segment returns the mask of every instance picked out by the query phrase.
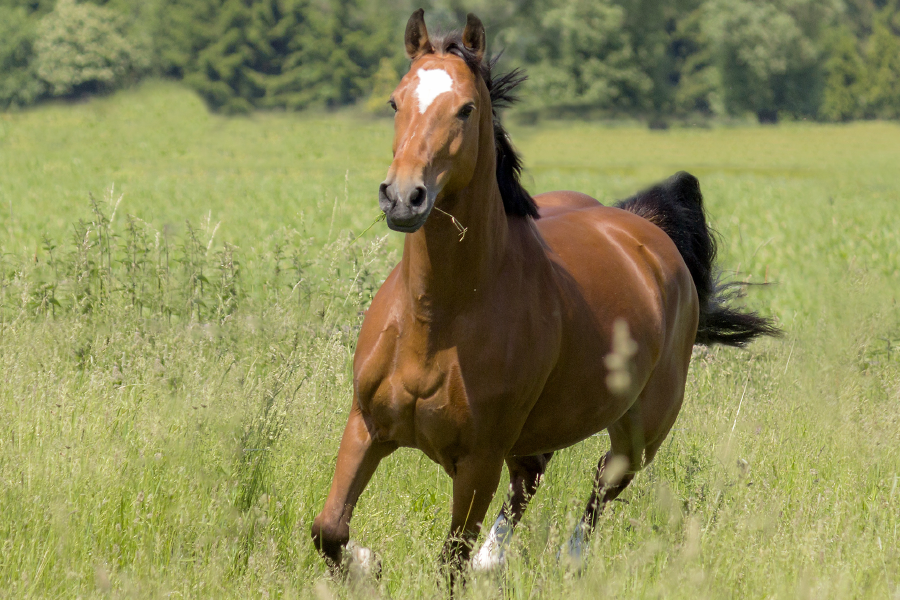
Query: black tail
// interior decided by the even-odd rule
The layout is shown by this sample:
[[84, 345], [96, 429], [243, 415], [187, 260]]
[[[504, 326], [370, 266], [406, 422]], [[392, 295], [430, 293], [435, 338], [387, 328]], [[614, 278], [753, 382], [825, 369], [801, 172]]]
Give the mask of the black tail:
[[717, 343], [741, 347], [761, 335], [777, 336], [782, 333], [771, 318], [763, 317], [754, 312], [743, 312], [727, 305], [742, 284], [720, 281], [714, 272], [717, 249], [714, 232], [707, 226], [699, 182], [692, 174], [681, 171], [662, 183], [620, 202], [616, 206], [649, 220], [668, 234], [680, 252], [691, 274], [699, 297], [700, 311], [698, 331], [695, 343], [709, 345]]

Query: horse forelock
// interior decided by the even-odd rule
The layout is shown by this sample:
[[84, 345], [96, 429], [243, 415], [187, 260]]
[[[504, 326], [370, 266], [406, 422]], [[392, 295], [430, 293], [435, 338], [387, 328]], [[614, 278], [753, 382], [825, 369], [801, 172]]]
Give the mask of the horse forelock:
[[452, 54], [463, 60], [476, 77], [480, 76], [488, 89], [492, 112], [497, 163], [496, 174], [506, 214], [512, 216], [539, 218], [538, 208], [532, 197], [520, 182], [522, 161], [500, 119], [499, 111], [510, 106], [519, 100], [513, 91], [528, 78], [521, 69], [514, 69], [497, 77], [492, 76], [492, 70], [503, 52], [491, 58], [479, 60], [475, 53], [467, 48], [463, 42], [462, 33], [458, 31], [449, 33], [432, 37], [431, 42], [436, 54]]

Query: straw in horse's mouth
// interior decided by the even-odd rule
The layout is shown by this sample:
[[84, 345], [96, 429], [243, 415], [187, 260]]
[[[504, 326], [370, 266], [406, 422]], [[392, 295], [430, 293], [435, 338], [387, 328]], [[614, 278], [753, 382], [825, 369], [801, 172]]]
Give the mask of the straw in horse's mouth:
[[451, 214], [443, 210], [436, 206], [433, 206], [433, 209], [438, 211], [442, 213], [450, 218], [457, 229], [459, 233], [459, 240], [460, 242], [464, 239], [467, 228], [462, 225], [458, 220], [458, 219]]

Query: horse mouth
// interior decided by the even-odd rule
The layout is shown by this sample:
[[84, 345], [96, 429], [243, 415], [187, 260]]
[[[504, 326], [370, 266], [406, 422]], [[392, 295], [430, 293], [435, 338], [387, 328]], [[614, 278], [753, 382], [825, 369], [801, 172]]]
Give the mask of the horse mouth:
[[427, 219], [428, 213], [407, 219], [395, 219], [386, 213], [386, 222], [388, 227], [392, 230], [404, 233], [414, 233], [420, 229]]
[[419, 230], [428, 218], [434, 206], [437, 194], [441, 189], [427, 188], [423, 185], [416, 186], [413, 190], [398, 196], [397, 191], [392, 189], [391, 185], [386, 182], [379, 187], [379, 206], [385, 215], [388, 227], [392, 230], [404, 233], [413, 233]]
[[382, 205], [382, 209], [386, 216], [386, 223], [391, 230], [404, 233], [413, 233], [417, 231], [424, 225], [430, 214], [434, 205], [435, 196], [429, 193], [422, 202], [413, 205], [407, 204], [393, 203], [389, 206]]

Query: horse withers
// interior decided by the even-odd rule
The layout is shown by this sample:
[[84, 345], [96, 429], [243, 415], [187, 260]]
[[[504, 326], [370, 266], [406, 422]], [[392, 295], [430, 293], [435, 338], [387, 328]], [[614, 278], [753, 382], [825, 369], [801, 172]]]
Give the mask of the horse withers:
[[[742, 346], [758, 336], [779, 334], [771, 320], [727, 306], [727, 286], [717, 285], [714, 272], [716, 245], [706, 222], [698, 180], [686, 172], [610, 208], [578, 192], [551, 192], [531, 197], [519, 183], [521, 165], [496, 112], [513, 101], [512, 91], [524, 78], [517, 70], [495, 78], [485, 57], [485, 33], [481, 22], [470, 13], [463, 33], [430, 38], [420, 8], [408, 21], [404, 43], [412, 65], [390, 98], [395, 112], [394, 157], [378, 195], [389, 228], [405, 233], [403, 255], [374, 298], [362, 325], [353, 364], [353, 399], [330, 492], [311, 529], [315, 545], [337, 571], [348, 561], [371, 565], [373, 553], [355, 544], [346, 552], [353, 509], [380, 461], [400, 446], [417, 448], [443, 467], [453, 481], [452, 518], [442, 560], [458, 569], [468, 558], [506, 463], [510, 476], [510, 496], [472, 564], [487, 569], [502, 562], [504, 548], [554, 453], [606, 428], [612, 449], [597, 463], [593, 492], [566, 551], [577, 559], [604, 503], [621, 494], [636, 472], [651, 461], [673, 425], [681, 407], [694, 344]], [[456, 224], [466, 227], [461, 239]]]

